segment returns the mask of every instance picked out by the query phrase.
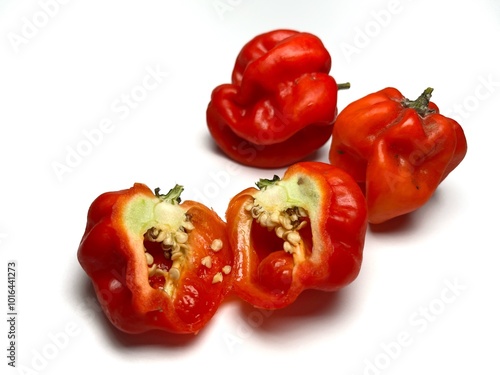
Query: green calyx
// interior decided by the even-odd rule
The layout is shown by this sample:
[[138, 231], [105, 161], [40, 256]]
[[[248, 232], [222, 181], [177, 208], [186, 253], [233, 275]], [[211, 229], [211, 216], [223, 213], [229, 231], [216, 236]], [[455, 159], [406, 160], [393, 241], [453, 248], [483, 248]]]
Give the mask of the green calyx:
[[435, 113], [435, 109], [430, 109], [429, 106], [430, 101], [434, 88], [429, 87], [415, 100], [410, 100], [406, 98], [402, 101], [402, 105], [406, 108], [413, 109], [418, 113], [420, 117], [425, 117], [430, 114]]
[[180, 196], [184, 189], [182, 185], [175, 185], [172, 189], [165, 194], [160, 194], [160, 188], [155, 188], [154, 193], [157, 199], [153, 199], [149, 196], [137, 195], [128, 201], [123, 213], [125, 224], [130, 233], [143, 234], [153, 227], [166, 231], [174, 231], [185, 225], [186, 217], [185, 209], [179, 204], [181, 201]]
[[160, 188], [155, 188], [154, 192], [157, 197], [164, 202], [172, 204], [178, 204], [182, 201], [181, 200], [180, 196], [184, 190], [184, 187], [180, 185], [176, 184], [173, 188], [169, 190], [167, 194], [160, 194]]
[[273, 185], [275, 185], [276, 182], [280, 181], [280, 177], [276, 175], [274, 175], [272, 179], [260, 179], [257, 183], [256, 181], [256, 185], [259, 189], [260, 190], [264, 190], [269, 187]]
[[271, 180], [265, 179], [261, 179], [256, 185], [261, 189], [253, 195], [254, 199], [254, 205], [260, 207], [269, 214], [276, 212], [281, 213], [286, 211], [291, 208], [302, 208], [307, 211], [313, 212], [321, 199], [321, 195], [320, 188], [316, 185], [315, 181], [307, 176], [298, 174], [281, 179], [276, 175]]

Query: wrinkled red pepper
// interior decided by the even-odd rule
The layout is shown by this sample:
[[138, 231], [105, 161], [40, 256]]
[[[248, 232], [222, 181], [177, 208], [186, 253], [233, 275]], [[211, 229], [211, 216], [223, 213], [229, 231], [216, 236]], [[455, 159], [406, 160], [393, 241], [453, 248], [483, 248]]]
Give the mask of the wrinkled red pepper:
[[229, 291], [231, 284], [233, 257], [226, 234], [226, 225], [215, 212], [198, 202], [190, 201], [179, 203], [182, 187], [178, 185], [166, 195], [159, 194], [158, 188], [154, 195], [144, 184], [136, 184], [129, 189], [101, 194], [90, 206], [86, 228], [78, 250], [78, 260], [92, 282], [98, 299], [107, 317], [118, 329], [130, 333], [139, 333], [154, 329], [177, 333], [196, 333], [208, 323]]
[[365, 185], [369, 219], [370, 223], [380, 223], [416, 210], [429, 200], [439, 185], [463, 160], [467, 151], [466, 139], [462, 128], [456, 121], [441, 114], [436, 104], [430, 101], [432, 88], [427, 89], [416, 101], [407, 100], [398, 90], [389, 87], [356, 100], [339, 113], [334, 129], [329, 156], [331, 164], [342, 168], [352, 175], [358, 182]]
[[358, 275], [361, 266], [367, 221], [366, 203], [360, 187], [347, 173], [326, 163], [316, 162], [300, 162], [288, 168], [281, 179], [276, 176], [273, 180], [260, 180], [257, 184], [258, 188], [247, 188], [231, 199], [226, 214], [229, 239], [235, 253], [235, 264], [233, 290], [235, 294], [258, 308], [271, 309], [283, 308], [293, 303], [304, 289], [315, 289], [334, 292], [352, 282]]
[[337, 112], [337, 89], [348, 87], [348, 84], [339, 86], [329, 72], [331, 68], [331, 57], [319, 38], [309, 33], [287, 30], [275, 30], [257, 36], [248, 42], [242, 49], [237, 57], [232, 74], [232, 83], [220, 85], [213, 90], [206, 114], [208, 129], [219, 148], [232, 159], [240, 163], [251, 166], [269, 168], [286, 166], [303, 159], [314, 152], [328, 141]]

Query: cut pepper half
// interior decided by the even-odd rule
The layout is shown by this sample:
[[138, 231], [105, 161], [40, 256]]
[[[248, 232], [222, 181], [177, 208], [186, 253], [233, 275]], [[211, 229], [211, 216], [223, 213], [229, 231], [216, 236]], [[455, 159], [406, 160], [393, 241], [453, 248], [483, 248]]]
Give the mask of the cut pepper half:
[[259, 181], [256, 188], [248, 188], [239, 193], [230, 201], [226, 215], [228, 226], [229, 239], [235, 252], [235, 269], [233, 290], [239, 296], [256, 307], [268, 309], [284, 308], [294, 302], [304, 289], [335, 291], [351, 283], [357, 276], [360, 270], [367, 223], [367, 213], [363, 194], [356, 182], [345, 172], [328, 164], [319, 162], [300, 162], [288, 168], [283, 177]]

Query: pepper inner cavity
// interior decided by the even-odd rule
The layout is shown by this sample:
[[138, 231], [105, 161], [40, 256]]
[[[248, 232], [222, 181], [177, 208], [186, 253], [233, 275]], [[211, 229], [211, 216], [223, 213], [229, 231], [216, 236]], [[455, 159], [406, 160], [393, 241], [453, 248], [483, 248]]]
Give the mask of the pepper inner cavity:
[[166, 293], [171, 293], [171, 287], [180, 278], [182, 269], [189, 249], [188, 244], [189, 232], [194, 228], [187, 215], [180, 228], [172, 229], [167, 226], [156, 226], [149, 228], [144, 236], [144, 246], [145, 256], [148, 267], [148, 273], [150, 285], [154, 288], [163, 289]]
[[305, 209], [296, 206], [288, 208], [280, 212], [279, 211], [269, 212], [262, 207], [253, 202], [245, 206], [245, 210], [249, 211], [254, 219], [263, 227], [275, 232], [276, 236], [284, 241], [283, 246], [284, 251], [291, 254], [302, 254], [303, 241], [299, 231], [307, 225], [307, 213]]

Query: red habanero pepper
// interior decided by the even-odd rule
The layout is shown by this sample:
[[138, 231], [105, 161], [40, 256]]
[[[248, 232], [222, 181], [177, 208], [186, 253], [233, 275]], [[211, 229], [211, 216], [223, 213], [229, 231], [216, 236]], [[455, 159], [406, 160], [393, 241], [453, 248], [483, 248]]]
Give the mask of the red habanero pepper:
[[309, 33], [287, 30], [275, 30], [257, 36], [244, 45], [237, 57], [233, 70], [231, 83], [219, 85], [213, 91], [206, 112], [206, 118], [209, 131], [218, 147], [230, 158], [244, 165], [266, 168], [284, 167], [303, 159], [325, 144], [331, 136], [332, 127], [337, 113], [337, 89], [348, 88], [349, 84], [338, 85], [333, 77], [328, 74], [331, 68], [331, 56], [318, 37]]
[[312, 289], [327, 291], [335, 291], [351, 283], [359, 274], [367, 224], [366, 204], [360, 187], [346, 172], [327, 163], [315, 162], [299, 162], [288, 168], [281, 179], [276, 175], [273, 180], [260, 180], [257, 184], [258, 189], [253, 187], [247, 188], [232, 198], [228, 206], [226, 217], [229, 240], [235, 254], [233, 292], [242, 299], [259, 308], [270, 309], [282, 308], [292, 304], [303, 290]]
[[78, 260], [92, 282], [98, 299], [108, 319], [120, 330], [130, 333], [139, 333], [151, 330], [161, 330], [176, 333], [196, 333], [208, 323], [229, 291], [231, 283], [231, 271], [234, 259], [226, 236], [226, 225], [215, 212], [200, 203], [192, 201], [180, 202], [181, 186], [177, 185], [167, 194], [162, 195], [157, 188], [154, 195], [144, 184], [136, 184], [129, 189], [104, 193], [93, 202], [89, 209], [86, 228], [77, 253]]
[[330, 163], [344, 169], [365, 187], [369, 222], [375, 224], [384, 222], [398, 216], [414, 211], [426, 203], [446, 176], [460, 164], [467, 152], [467, 143], [462, 127], [454, 120], [439, 113], [438, 107], [430, 100], [433, 89], [428, 87], [416, 101], [407, 100], [397, 89], [390, 87], [370, 94], [349, 104], [339, 114], [334, 127], [329, 155]]

